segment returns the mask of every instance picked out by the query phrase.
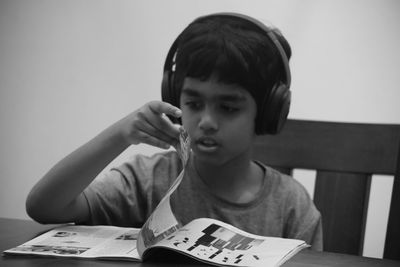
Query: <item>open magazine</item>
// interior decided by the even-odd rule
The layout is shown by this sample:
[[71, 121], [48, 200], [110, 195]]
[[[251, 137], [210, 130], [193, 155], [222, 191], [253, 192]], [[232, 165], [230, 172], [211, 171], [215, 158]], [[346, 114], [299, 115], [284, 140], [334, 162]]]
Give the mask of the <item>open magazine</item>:
[[21, 245], [3, 252], [5, 254], [30, 254], [46, 256], [106, 259], [142, 261], [152, 257], [150, 252], [160, 248], [172, 250], [210, 264], [224, 266], [279, 266], [308, 245], [303, 240], [267, 237], [250, 234], [230, 225], [217, 220], [206, 218], [196, 219], [185, 225], [180, 225], [173, 212], [170, 205], [170, 197], [183, 179], [186, 166], [190, 156], [190, 139], [186, 132], [182, 131], [180, 138], [180, 143], [176, 149], [184, 166], [182, 171], [152, 214], [141, 229], [110, 226], [90, 226], [68, 225], [57, 227]]

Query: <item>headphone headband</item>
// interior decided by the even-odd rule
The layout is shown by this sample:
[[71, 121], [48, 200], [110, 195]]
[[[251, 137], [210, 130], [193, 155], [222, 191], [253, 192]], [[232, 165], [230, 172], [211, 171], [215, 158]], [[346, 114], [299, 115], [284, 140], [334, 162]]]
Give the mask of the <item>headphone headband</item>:
[[[225, 17], [237, 19], [241, 19], [245, 21], [250, 22], [257, 26], [260, 30], [266, 33], [269, 38], [274, 44], [278, 51], [282, 60], [283, 65], [285, 74], [285, 83], [289, 89], [290, 88], [291, 82], [291, 74], [289, 66], [289, 61], [285, 51], [275, 34], [280, 34], [279, 30], [273, 26], [268, 27], [260, 21], [252, 17], [243, 14], [231, 12], [221, 12], [219, 13], [215, 13], [199, 17], [191, 23], [195, 23], [207, 19], [215, 17]], [[164, 71], [173, 71], [174, 57], [177, 51], [179, 36], [177, 37], [173, 43], [167, 55], [164, 65]]]

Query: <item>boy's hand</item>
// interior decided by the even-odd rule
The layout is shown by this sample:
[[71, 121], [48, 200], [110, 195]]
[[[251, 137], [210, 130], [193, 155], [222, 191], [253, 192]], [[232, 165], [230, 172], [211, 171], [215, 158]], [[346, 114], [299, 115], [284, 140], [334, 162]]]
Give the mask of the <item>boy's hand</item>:
[[180, 125], [176, 125], [171, 122], [166, 115], [170, 115], [179, 118], [181, 115], [181, 110], [168, 103], [159, 101], [153, 101], [146, 104], [123, 119], [118, 123], [121, 123], [122, 134], [125, 140], [130, 144], [135, 144], [144, 143], [165, 149], [169, 148], [171, 144], [174, 146], [179, 141]]

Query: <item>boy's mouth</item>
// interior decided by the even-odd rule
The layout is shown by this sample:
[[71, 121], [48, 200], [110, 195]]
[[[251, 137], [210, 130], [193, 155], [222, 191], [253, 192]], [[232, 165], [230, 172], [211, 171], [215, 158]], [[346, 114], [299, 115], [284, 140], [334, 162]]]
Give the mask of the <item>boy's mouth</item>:
[[217, 141], [215, 139], [207, 137], [202, 137], [198, 139], [195, 142], [198, 149], [203, 152], [208, 152], [208, 153], [216, 151], [218, 149], [219, 145]]

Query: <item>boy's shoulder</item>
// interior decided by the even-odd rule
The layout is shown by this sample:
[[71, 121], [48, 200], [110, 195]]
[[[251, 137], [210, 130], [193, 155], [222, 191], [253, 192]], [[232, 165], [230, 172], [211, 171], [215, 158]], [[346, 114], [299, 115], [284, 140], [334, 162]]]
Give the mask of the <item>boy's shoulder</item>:
[[320, 214], [318, 210], [317, 210], [310, 194], [305, 187], [297, 180], [293, 177], [289, 175], [283, 173], [271, 167], [264, 165], [266, 169], [266, 176], [268, 181], [267, 183], [270, 188], [268, 189], [270, 193], [268, 200], [272, 203], [279, 206], [283, 203], [287, 211], [291, 211], [296, 210], [300, 214], [308, 214], [310, 220], [317, 220], [320, 218]]
[[296, 198], [310, 198], [309, 194], [305, 187], [298, 181], [293, 177], [287, 174], [283, 173], [278, 170], [264, 164], [260, 162], [265, 169], [265, 176], [268, 181], [269, 186], [272, 191], [276, 194]]

